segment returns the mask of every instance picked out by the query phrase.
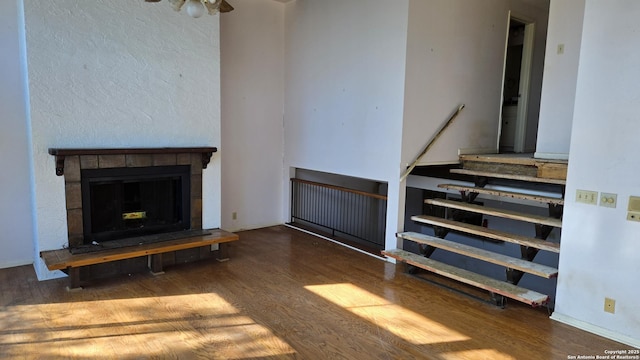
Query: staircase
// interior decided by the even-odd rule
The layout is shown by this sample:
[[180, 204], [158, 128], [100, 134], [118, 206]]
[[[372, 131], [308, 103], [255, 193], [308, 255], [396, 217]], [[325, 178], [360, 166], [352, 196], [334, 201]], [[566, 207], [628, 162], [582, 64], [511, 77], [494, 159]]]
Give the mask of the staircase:
[[[450, 173], [464, 176], [474, 185], [444, 184], [437, 185], [444, 191], [461, 193], [462, 202], [443, 199], [425, 199], [425, 203], [432, 206], [445, 208], [452, 215], [447, 218], [425, 215], [412, 216], [411, 220], [433, 227], [435, 236], [412, 232], [405, 232], [396, 234], [406, 242], [413, 242], [419, 245], [420, 255], [400, 249], [383, 251], [383, 254], [415, 267], [488, 291], [497, 305], [504, 305], [506, 297], [534, 306], [548, 305], [550, 296], [517, 285], [525, 273], [548, 279], [557, 277], [558, 269], [533, 262], [539, 251], [559, 253], [560, 244], [548, 240], [551, 230], [562, 227], [563, 199], [567, 165], [567, 161], [548, 161], [536, 159], [523, 154], [507, 155], [461, 155], [462, 169], [452, 169]], [[505, 279], [496, 279], [429, 258], [436, 250], [449, 252], [505, 267]], [[535, 227], [535, 237], [529, 237], [464, 222], [470, 213], [503, 218], [530, 224]], [[470, 237], [492, 241], [513, 243], [520, 247], [521, 258], [509, 256], [445, 239], [450, 232], [462, 233]], [[548, 217], [518, 211], [495, 208], [474, 204], [478, 197], [529, 204], [540, 203], [548, 204]]]

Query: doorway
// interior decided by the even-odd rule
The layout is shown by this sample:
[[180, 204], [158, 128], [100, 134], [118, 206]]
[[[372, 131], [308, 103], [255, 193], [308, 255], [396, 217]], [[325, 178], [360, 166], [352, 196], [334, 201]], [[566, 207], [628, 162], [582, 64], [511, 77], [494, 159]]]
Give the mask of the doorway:
[[503, 81], [503, 93], [501, 107], [501, 119], [499, 145], [499, 153], [521, 153], [525, 151], [526, 134], [528, 117], [529, 93], [531, 74], [535, 26], [534, 23], [515, 18], [510, 15], [505, 54]]

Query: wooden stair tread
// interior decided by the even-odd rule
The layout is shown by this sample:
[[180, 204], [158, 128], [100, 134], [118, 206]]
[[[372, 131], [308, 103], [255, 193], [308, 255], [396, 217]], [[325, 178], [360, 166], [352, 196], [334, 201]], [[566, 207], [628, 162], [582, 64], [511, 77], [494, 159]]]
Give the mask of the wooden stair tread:
[[566, 180], [568, 164], [568, 160], [559, 160], [537, 159], [533, 157], [533, 154], [481, 154], [477, 155], [461, 155], [460, 158], [464, 169], [477, 171], [492, 172], [504, 174], [514, 174], [524, 176], [530, 176], [538, 178]]
[[552, 159], [542, 159], [534, 158], [532, 154], [518, 153], [516, 154], [474, 154], [460, 155], [460, 160], [465, 161], [488, 162], [493, 163], [514, 164], [535, 166], [543, 164], [549, 164], [568, 165], [568, 160]]
[[451, 169], [450, 171], [451, 173], [467, 175], [480, 176], [485, 177], [506, 179], [523, 181], [545, 183], [561, 185], [565, 185], [567, 180], [557, 179], [545, 178], [530, 176], [510, 174], [499, 173], [479, 171], [463, 169]]
[[456, 201], [440, 199], [426, 199], [423, 201], [427, 204], [446, 207], [488, 215], [522, 221], [538, 224], [561, 228], [562, 226], [562, 220], [550, 217], [524, 213], [511, 210], [491, 208], [490, 207]]
[[414, 232], [404, 232], [396, 234], [401, 238], [418, 243], [428, 245], [451, 252], [482, 260], [491, 263], [504, 266], [513, 269], [539, 276], [545, 278], [552, 278], [557, 276], [558, 270], [555, 268], [525, 260], [497, 253], [451, 241]]
[[505, 282], [501, 281], [463, 269], [446, 264], [415, 254], [403, 250], [395, 249], [381, 252], [385, 255], [406, 263], [461, 282], [499, 294], [528, 304], [532, 306], [538, 306], [546, 304], [549, 300], [549, 296]]
[[521, 245], [558, 253], [560, 252], [560, 245], [555, 243], [544, 240], [518, 235], [474, 225], [454, 221], [426, 215], [411, 216], [411, 220], [432, 225], [439, 226], [466, 233]]
[[451, 190], [462, 191], [496, 196], [513, 198], [517, 199], [534, 201], [558, 205], [564, 205], [564, 199], [546, 196], [507, 191], [483, 188], [479, 187], [450, 184], [439, 184], [437, 187]]
[[63, 249], [47, 251], [42, 251], [40, 255], [49, 270], [60, 270], [72, 267], [78, 267], [120, 260], [186, 249], [239, 240], [239, 235], [219, 229], [211, 229], [209, 235], [205, 235], [133, 246], [81, 254], [71, 254], [68, 249]]

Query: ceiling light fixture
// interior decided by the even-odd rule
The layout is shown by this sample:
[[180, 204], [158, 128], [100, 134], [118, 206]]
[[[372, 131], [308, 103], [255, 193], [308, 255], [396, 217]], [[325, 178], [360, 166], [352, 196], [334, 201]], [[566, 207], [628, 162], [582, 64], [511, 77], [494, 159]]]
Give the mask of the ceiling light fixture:
[[[196, 18], [202, 17], [206, 8], [209, 15], [214, 15], [219, 12], [223, 13], [232, 11], [234, 8], [225, 0], [169, 0], [175, 11], [180, 11], [186, 3], [186, 11], [191, 17]], [[159, 2], [162, 0], [145, 0], [145, 2]]]
[[186, 10], [187, 14], [194, 18], [198, 18], [202, 16], [203, 15], [205, 11], [205, 7], [201, 1], [199, 0], [189, 0], [186, 4]]

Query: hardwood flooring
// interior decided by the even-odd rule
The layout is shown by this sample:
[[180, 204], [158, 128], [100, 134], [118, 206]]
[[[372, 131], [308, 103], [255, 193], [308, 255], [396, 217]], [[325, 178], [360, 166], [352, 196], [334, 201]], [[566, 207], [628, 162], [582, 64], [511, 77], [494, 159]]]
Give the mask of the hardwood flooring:
[[550, 320], [545, 309], [535, 309], [513, 302], [502, 309], [439, 287], [404, 273], [403, 268], [283, 226], [239, 232], [240, 239], [230, 245], [230, 261], [222, 263], [207, 261], [168, 267], [164, 275], [138, 274], [96, 282], [82, 291], [66, 292], [66, 279], [38, 282], [30, 265], [0, 270], [0, 358], [37, 359], [59, 358], [76, 359], [165, 359], [564, 359], [569, 355], [602, 355], [605, 349], [624, 349], [628, 347]]

